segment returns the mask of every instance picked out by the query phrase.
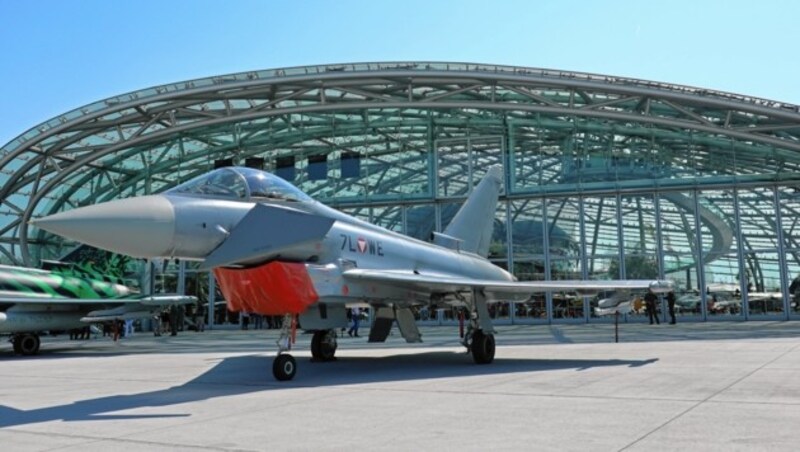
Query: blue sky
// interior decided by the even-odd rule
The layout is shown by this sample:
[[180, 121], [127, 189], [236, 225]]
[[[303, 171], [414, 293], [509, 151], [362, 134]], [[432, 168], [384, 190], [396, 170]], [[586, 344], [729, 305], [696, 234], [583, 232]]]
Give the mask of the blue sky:
[[39, 123], [70, 110], [111, 96], [165, 83], [247, 70], [344, 62], [413, 60], [493, 63], [600, 73], [703, 87], [800, 104], [800, 57], [796, 54], [800, 38], [800, 2], [772, 0], [685, 1], [495, 0], [375, 0], [295, 1], [213, 0], [0, 0], [0, 146]]

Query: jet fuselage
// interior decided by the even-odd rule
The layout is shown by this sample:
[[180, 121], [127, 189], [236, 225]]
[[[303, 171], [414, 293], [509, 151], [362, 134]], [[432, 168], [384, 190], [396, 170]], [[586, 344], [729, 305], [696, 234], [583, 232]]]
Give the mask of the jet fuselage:
[[[382, 299], [412, 299], [427, 296], [411, 291], [378, 291], [365, 284], [345, 284], [341, 277], [341, 271], [351, 268], [386, 269], [404, 268], [421, 274], [450, 276], [457, 275], [478, 279], [514, 281], [511, 274], [482, 257], [471, 253], [446, 248], [411, 238], [347, 215], [315, 201], [295, 202], [264, 200], [260, 204], [279, 206], [329, 218], [334, 221], [328, 232], [321, 240], [294, 245], [273, 258], [280, 261], [304, 263], [321, 301], [367, 302]], [[236, 201], [169, 194], [162, 195], [173, 205], [176, 220], [174, 238], [171, 249], [163, 251], [162, 257], [201, 261], [219, 246], [247, 213], [257, 206], [255, 202]]]
[[[113, 299], [132, 295], [133, 291], [128, 287], [114, 282], [72, 275], [61, 272], [0, 265], [0, 334], [50, 330], [63, 330], [85, 326], [81, 319], [94, 308], [77, 304], [64, 304], [63, 299]], [[42, 303], [51, 298], [53, 303]], [[37, 303], [26, 303], [26, 299]]]

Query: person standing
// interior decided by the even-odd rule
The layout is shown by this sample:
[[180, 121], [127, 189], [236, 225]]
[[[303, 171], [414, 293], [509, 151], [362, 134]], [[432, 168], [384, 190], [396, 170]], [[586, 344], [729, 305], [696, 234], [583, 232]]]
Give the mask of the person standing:
[[125, 338], [129, 338], [133, 336], [134, 326], [134, 320], [130, 319], [126, 319], [124, 325], [124, 336]]
[[156, 312], [153, 316], [153, 332], [155, 337], [161, 336], [162, 326], [162, 322], [161, 317], [162, 313], [158, 312]]
[[674, 325], [676, 324], [675, 307], [675, 295], [674, 291], [670, 291], [667, 295], [668, 312], [671, 319], [670, 324]]
[[649, 320], [651, 325], [655, 324], [661, 324], [657, 314], [656, 309], [657, 296], [655, 294], [652, 290], [648, 290], [648, 293], [644, 296], [646, 309], [648, 313]]
[[352, 325], [349, 331], [348, 330], [348, 335], [352, 337], [359, 337], [358, 331], [360, 323], [360, 307], [353, 307], [351, 311], [352, 319]]

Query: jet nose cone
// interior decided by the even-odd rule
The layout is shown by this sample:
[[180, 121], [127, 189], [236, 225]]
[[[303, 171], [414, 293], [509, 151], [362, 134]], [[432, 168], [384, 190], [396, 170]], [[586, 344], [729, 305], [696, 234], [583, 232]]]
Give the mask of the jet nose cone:
[[31, 221], [32, 225], [43, 230], [102, 249], [139, 258], [169, 257], [174, 246], [175, 226], [175, 213], [172, 203], [164, 196], [156, 195], [118, 200], [59, 213]]

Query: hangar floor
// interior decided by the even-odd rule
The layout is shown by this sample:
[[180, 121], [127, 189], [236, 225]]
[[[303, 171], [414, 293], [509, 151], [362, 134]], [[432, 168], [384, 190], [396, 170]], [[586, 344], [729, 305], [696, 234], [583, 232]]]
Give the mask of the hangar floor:
[[242, 331], [184, 332], [173, 338], [142, 333], [113, 345], [107, 338], [78, 342], [49, 337], [43, 341], [41, 356], [30, 358], [12, 357], [9, 343], [0, 345], [0, 442], [5, 450], [170, 450], [583, 450], [797, 450], [800, 415], [800, 322], [751, 322], [743, 323], [701, 323], [653, 326], [638, 324], [621, 325], [619, 344], [613, 343], [613, 325], [512, 326], [499, 328], [497, 357], [493, 365], [477, 366], [458, 344], [454, 328], [423, 328], [425, 343], [408, 347], [395, 333], [386, 345], [370, 346], [364, 338], [342, 338], [335, 363], [310, 363], [309, 335], [299, 335], [296, 353], [299, 369], [294, 381], [281, 383], [272, 380], [270, 351], [274, 351], [275, 331]]

